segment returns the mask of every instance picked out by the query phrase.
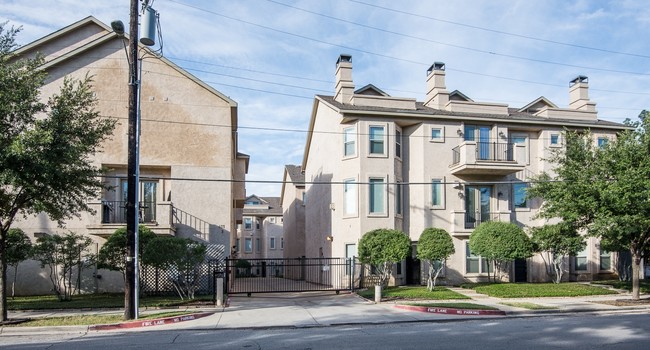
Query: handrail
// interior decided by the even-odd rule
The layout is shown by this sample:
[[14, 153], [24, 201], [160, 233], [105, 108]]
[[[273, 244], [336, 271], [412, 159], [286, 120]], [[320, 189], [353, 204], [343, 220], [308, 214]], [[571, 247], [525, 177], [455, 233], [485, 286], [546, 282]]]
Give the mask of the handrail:
[[191, 214], [172, 205], [172, 214], [173, 224], [177, 224], [184, 225], [188, 226], [200, 233], [203, 239], [207, 239], [209, 234], [210, 223]]

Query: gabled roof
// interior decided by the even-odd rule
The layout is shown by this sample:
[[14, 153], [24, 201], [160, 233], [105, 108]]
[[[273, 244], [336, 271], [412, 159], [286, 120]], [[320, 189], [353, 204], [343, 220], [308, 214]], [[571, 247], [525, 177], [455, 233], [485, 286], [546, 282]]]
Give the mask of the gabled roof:
[[247, 197], [246, 196], [245, 203], [251, 201], [257, 201], [261, 203], [259, 204], [268, 204], [268, 202], [264, 199], [263, 198], [258, 196], [254, 194]]
[[460, 100], [470, 102], [474, 102], [473, 100], [458, 90], [453, 90], [449, 95], [449, 99], [452, 100]]
[[289, 180], [295, 184], [304, 184], [305, 179], [301, 166], [293, 165], [286, 165], [285, 167], [287, 172], [289, 176]]
[[540, 96], [540, 97], [531, 102], [525, 106], [519, 109], [518, 112], [529, 112], [538, 110], [544, 107], [557, 108], [558, 108], [555, 104], [543, 96]]
[[[108, 33], [100, 37], [74, 49], [45, 63], [40, 68], [44, 70], [71, 59], [98, 46], [111, 40], [122, 40], [111, 28], [92, 16], [90, 16], [59, 30], [35, 41], [20, 48], [14, 51], [18, 55], [24, 53], [46, 43], [87, 25], [92, 24], [96, 25], [104, 29]], [[163, 62], [181, 74], [225, 101], [233, 108], [237, 108], [237, 103], [231, 99], [204, 82], [163, 56], [158, 59]], [[146, 50], [152, 53], [149, 48], [139, 43], [140, 50]], [[236, 129], [236, 113], [235, 114], [232, 127]]]
[[379, 96], [390, 97], [390, 95], [386, 93], [372, 84], [368, 84], [361, 88], [357, 89], [354, 93], [354, 94], [365, 95], [370, 95]]
[[263, 201], [265, 205], [258, 207], [253, 206], [251, 207], [245, 206], [243, 210], [243, 215], [268, 216], [282, 216], [283, 211], [281, 206], [280, 197], [260, 197], [253, 195], [249, 197], [255, 197]]

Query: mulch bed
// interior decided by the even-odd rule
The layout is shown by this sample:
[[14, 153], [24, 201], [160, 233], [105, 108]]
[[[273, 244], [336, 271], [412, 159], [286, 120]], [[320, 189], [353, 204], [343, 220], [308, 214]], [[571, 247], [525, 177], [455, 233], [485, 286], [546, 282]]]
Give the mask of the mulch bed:
[[643, 299], [636, 300], [628, 299], [621, 299], [606, 301], [599, 301], [593, 303], [596, 303], [617, 306], [643, 306], [650, 305], [650, 298], [647, 298]]

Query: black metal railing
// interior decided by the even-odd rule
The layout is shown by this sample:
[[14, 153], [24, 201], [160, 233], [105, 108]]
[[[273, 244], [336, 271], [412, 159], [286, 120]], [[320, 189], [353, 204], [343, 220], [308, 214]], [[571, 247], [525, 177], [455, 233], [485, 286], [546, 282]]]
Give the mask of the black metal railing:
[[[102, 223], [127, 223], [126, 206], [127, 201], [102, 201]], [[147, 223], [156, 222], [156, 202], [142, 201], [139, 206], [139, 219], [141, 223]]]
[[482, 142], [476, 142], [476, 160], [501, 161], [514, 161], [513, 148], [513, 143]]
[[209, 233], [210, 227], [210, 223], [184, 211], [176, 207], [172, 207], [172, 223], [175, 225], [184, 225], [191, 228], [195, 231], [198, 232], [201, 237], [205, 239]]
[[234, 294], [270, 293], [277, 292], [331, 291], [352, 290], [359, 287], [361, 272], [360, 266], [356, 259], [336, 258], [298, 258], [294, 259], [226, 259], [227, 293]]
[[452, 165], [454, 164], [458, 164], [460, 161], [460, 146], [455, 146], [457, 147], [452, 148]]
[[475, 228], [483, 222], [490, 221], [491, 217], [490, 213], [483, 213], [476, 211], [478, 212], [465, 212], [465, 221], [464, 219], [466, 229], [471, 229]]

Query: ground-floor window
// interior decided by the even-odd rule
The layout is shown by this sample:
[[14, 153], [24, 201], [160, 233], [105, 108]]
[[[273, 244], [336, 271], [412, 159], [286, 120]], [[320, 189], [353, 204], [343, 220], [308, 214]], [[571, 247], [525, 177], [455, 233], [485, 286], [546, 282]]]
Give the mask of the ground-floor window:
[[[484, 259], [478, 255], [473, 254], [470, 249], [469, 241], [465, 241], [466, 251], [466, 273], [487, 273], [489, 267], [486, 259]], [[489, 271], [492, 272], [491, 268]]]
[[600, 270], [611, 270], [611, 253], [606, 250], [601, 249], [600, 254]]
[[587, 271], [587, 248], [584, 249], [584, 250], [576, 254], [575, 259], [575, 270], [578, 271]]

